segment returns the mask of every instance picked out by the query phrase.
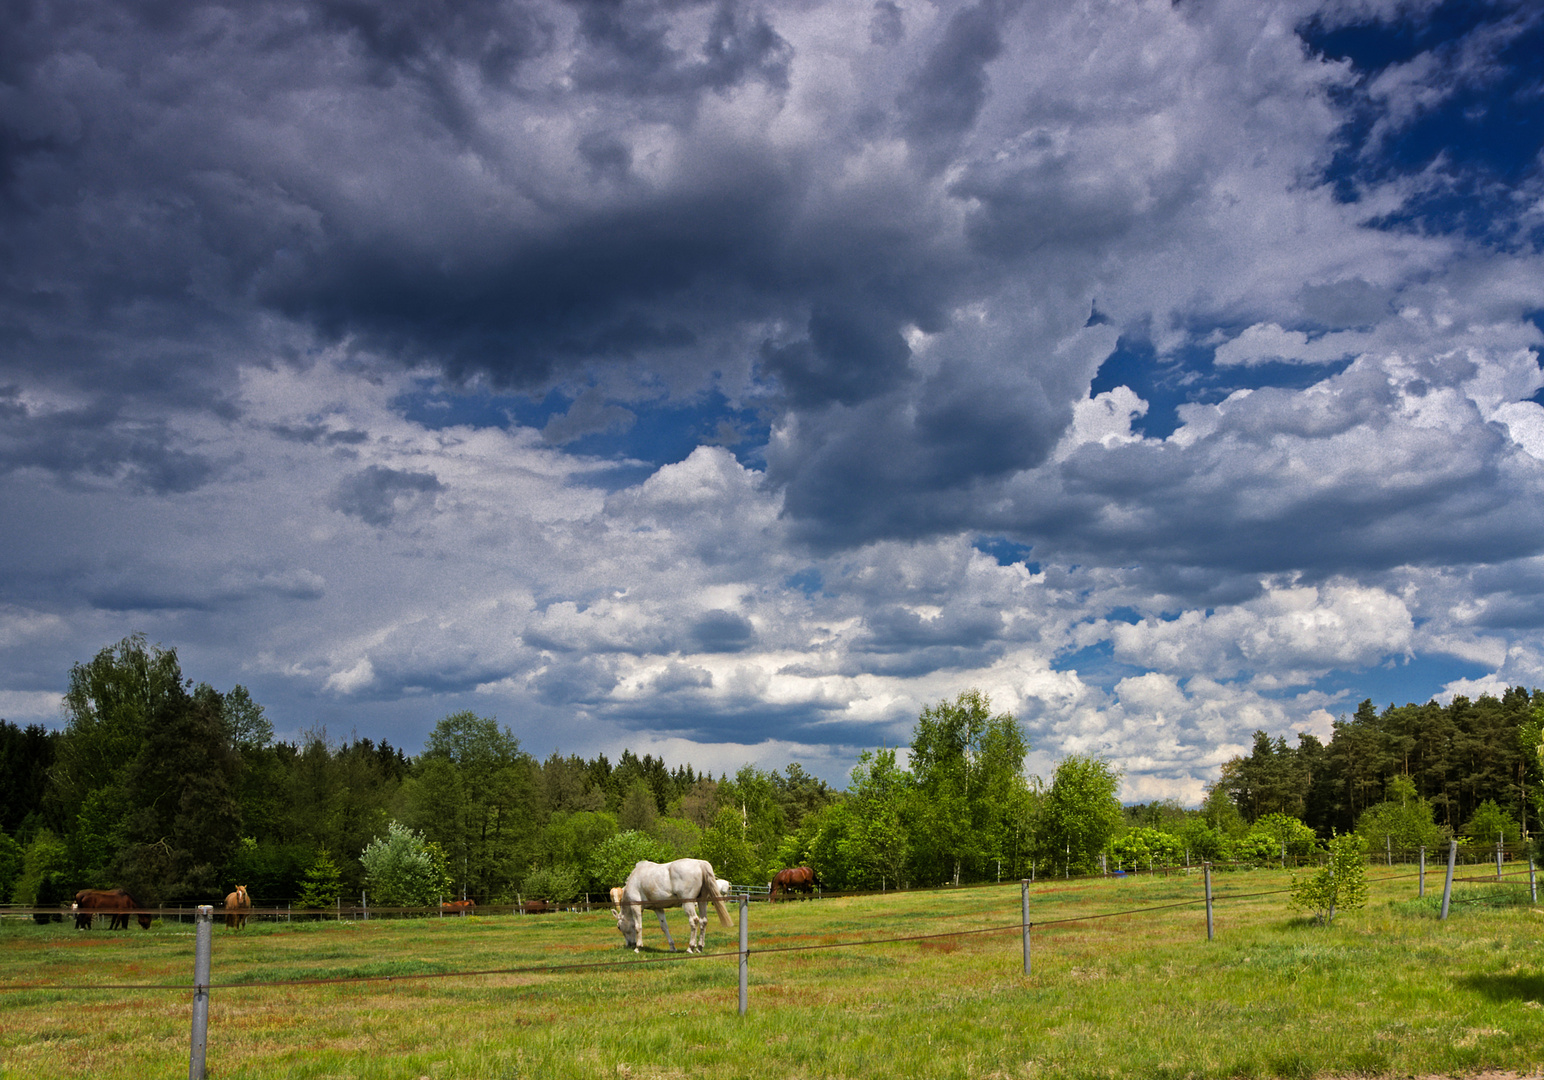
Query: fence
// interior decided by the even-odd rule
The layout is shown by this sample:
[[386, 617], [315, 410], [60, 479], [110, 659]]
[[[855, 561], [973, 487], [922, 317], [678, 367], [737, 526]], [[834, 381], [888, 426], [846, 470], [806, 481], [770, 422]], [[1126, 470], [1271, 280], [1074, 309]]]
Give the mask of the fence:
[[[526, 973], [555, 973], [640, 964], [637, 960], [537, 965], [468, 971], [307, 979], [252, 980], [221, 985], [211, 982], [212, 905], [202, 905], [190, 911], [196, 927], [189, 1065], [190, 1080], [205, 1080], [210, 993], [216, 989], [233, 991], [269, 986], [297, 986], [339, 983], [391, 982]], [[1212, 864], [1204, 863], [1199, 866], [1204, 891], [1201, 897], [1133, 909], [1035, 921], [1031, 921], [1031, 880], [1021, 880], [1021, 900], [1018, 921], [978, 929], [811, 944], [760, 947], [756, 952], [763, 955], [845, 949], [1015, 932], [1021, 934], [1024, 974], [1032, 975], [1032, 931], [1037, 925], [1041, 928], [1205, 905], [1207, 941], [1215, 940]], [[751, 952], [749, 911], [755, 887], [734, 890], [738, 908], [738, 1006], [741, 1016], [748, 1011], [748, 969]], [[1457, 876], [1459, 846], [1455, 841], [1449, 848], [1440, 918], [1448, 919], [1455, 880], [1486, 884], [1522, 876], [1523, 871], [1503, 872], [1463, 878]], [[0, 991], [31, 990], [99, 991], [104, 990], [189, 990], [188, 984], [69, 985], [55, 984], [6, 984]], [[251, 916], [291, 917], [292, 909], [254, 908], [245, 913]], [[147, 908], [126, 913], [169, 915], [181, 921], [185, 909]], [[1530, 857], [1526, 872], [1530, 900], [1537, 902], [1536, 869]], [[1229, 896], [1230, 901], [1285, 894], [1290, 888]], [[11, 914], [42, 915], [64, 914], [49, 908], [12, 909]], [[1425, 896], [1425, 850], [1421, 848], [1418, 895]], [[433, 908], [393, 908], [390, 913], [426, 915], [437, 911]], [[345, 910], [340, 904], [334, 913], [311, 913], [342, 918]], [[370, 910], [363, 902], [357, 910], [360, 918], [368, 918]], [[656, 909], [672, 905], [642, 904], [643, 908]], [[680, 962], [677, 957], [667, 961], [646, 960], [641, 963]], [[1404, 880], [1403, 875], [1377, 880]], [[705, 959], [702, 953], [685, 959]]]

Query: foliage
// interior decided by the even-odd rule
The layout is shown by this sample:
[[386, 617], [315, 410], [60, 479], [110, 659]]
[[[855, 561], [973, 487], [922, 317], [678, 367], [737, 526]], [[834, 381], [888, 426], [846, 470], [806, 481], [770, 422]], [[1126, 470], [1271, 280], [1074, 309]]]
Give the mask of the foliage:
[[1388, 799], [1367, 809], [1358, 820], [1357, 829], [1370, 851], [1382, 847], [1391, 847], [1396, 850], [1413, 850], [1421, 847], [1436, 848], [1447, 839], [1444, 830], [1434, 822], [1432, 805], [1417, 796], [1414, 784], [1407, 777], [1397, 776], [1390, 779], [1388, 786]]
[[304, 841], [290, 841], [274, 838], [260, 840], [253, 837], [243, 837], [234, 848], [222, 879], [226, 883], [244, 883], [252, 895], [270, 898], [291, 898], [299, 896], [309, 868], [317, 857], [317, 848]]
[[23, 728], [0, 718], [0, 829], [24, 845], [30, 841], [34, 831], [43, 825], [44, 804], [49, 791], [49, 774], [54, 764], [59, 734], [34, 723]]
[[[533, 863], [538, 866], [549, 866], [565, 864], [585, 867], [593, 853], [608, 839], [619, 832], [617, 821], [614, 815], [606, 811], [560, 811], [553, 813], [539, 835]], [[599, 890], [610, 886], [603, 886], [595, 879], [586, 879], [585, 887]]]
[[714, 866], [717, 877], [742, 882], [768, 880], [767, 860], [759, 857], [749, 838], [746, 813], [737, 807], [726, 805], [720, 808], [711, 825], [700, 835], [694, 856], [708, 860]]
[[365, 871], [367, 886], [378, 904], [393, 906], [424, 906], [436, 903], [451, 892], [452, 879], [447, 867], [445, 853], [437, 843], [427, 840], [419, 833], [393, 820], [387, 827], [386, 835], [371, 842], [359, 857]]
[[11, 897], [22, 875], [24, 864], [24, 848], [13, 838], [0, 829], [0, 903], [11, 902]]
[[671, 850], [671, 858], [688, 858], [699, 845], [703, 830], [687, 819], [675, 817], [662, 817], [656, 819], [649, 832]]
[[713, 863], [720, 876], [739, 881], [767, 880], [777, 868], [777, 852], [785, 830], [786, 820], [777, 789], [770, 775], [746, 764], [732, 778], [721, 781], [717, 789], [718, 811], [698, 842], [699, 855]]
[[48, 906], [70, 896], [82, 886], [74, 884], [74, 879], [70, 875], [70, 858], [67, 845], [50, 831], [42, 828], [24, 850], [22, 872], [13, 889], [13, 902], [24, 905]]
[[989, 697], [972, 688], [923, 710], [914, 729], [911, 746], [911, 770], [915, 787], [913, 859], [922, 880], [951, 880], [958, 885], [963, 875], [984, 876], [989, 865], [1006, 857], [1012, 874], [1024, 847], [1020, 824], [1026, 788], [1021, 769], [1029, 744], [1014, 716], [1007, 714], [992, 715]]
[[1328, 925], [1333, 920], [1338, 910], [1353, 910], [1365, 906], [1369, 893], [1366, 875], [1365, 848], [1361, 836], [1355, 833], [1339, 834], [1330, 841], [1326, 865], [1307, 875], [1293, 874], [1289, 903], [1293, 909], [1311, 912], [1317, 922]]
[[908, 814], [915, 790], [912, 774], [897, 767], [895, 749], [862, 752], [852, 772], [842, 837], [838, 845], [838, 856], [845, 865], [850, 887], [898, 887], [905, 882], [912, 848], [913, 826]]
[[461, 887], [475, 896], [485, 898], [510, 891], [514, 868], [529, 861], [534, 852], [531, 842], [536, 832], [533, 810], [537, 767], [507, 727], [501, 729], [495, 720], [462, 710], [438, 721], [426, 744], [417, 776], [405, 789], [409, 821], [444, 848], [452, 873]]
[[1111, 869], [1147, 869], [1150, 864], [1171, 865], [1181, 862], [1185, 854], [1185, 846], [1180, 836], [1149, 827], [1128, 828], [1111, 842], [1109, 855], [1112, 861]]
[[582, 891], [583, 873], [579, 867], [569, 864], [562, 864], [551, 867], [535, 869], [527, 874], [521, 886], [522, 893], [529, 898], [539, 898], [553, 903], [562, 904], [575, 900]]
[[299, 887], [298, 902], [302, 907], [321, 908], [334, 906], [342, 894], [342, 872], [324, 847], [319, 850], [304, 875]]
[[1257, 819], [1248, 833], [1234, 842], [1234, 857], [1242, 861], [1261, 863], [1279, 863], [1285, 858], [1303, 858], [1313, 853], [1318, 847], [1318, 836], [1300, 820], [1289, 815], [1271, 812]]
[[1070, 874], [1089, 872], [1097, 868], [1099, 854], [1105, 851], [1121, 823], [1121, 810], [1117, 797], [1120, 773], [1100, 759], [1073, 755], [1065, 759], [1058, 765], [1042, 806], [1036, 839], [1039, 859], [1043, 865], [1054, 866]]
[[1506, 846], [1514, 846], [1520, 841], [1520, 832], [1517, 822], [1511, 818], [1492, 800], [1485, 800], [1476, 810], [1464, 827], [1463, 835], [1470, 843], [1493, 847], [1499, 838]]
[[656, 862], [669, 861], [670, 851], [662, 842], [645, 833], [633, 830], [618, 833], [606, 838], [593, 852], [586, 867], [589, 877], [589, 883], [595, 886], [592, 891], [602, 892], [623, 884], [637, 862], [646, 860]]
[[1388, 800], [1389, 780], [1404, 776], [1414, 785], [1415, 797], [1431, 805], [1435, 824], [1454, 836], [1484, 802], [1493, 800], [1519, 827], [1530, 814], [1529, 832], [1538, 831], [1544, 803], [1537, 800], [1544, 772], [1528, 781], [1528, 771], [1538, 760], [1529, 727], [1544, 704], [1544, 692], [1517, 687], [1473, 700], [1457, 695], [1447, 706], [1438, 703], [1391, 705], [1381, 712], [1365, 699], [1351, 716], [1337, 719], [1328, 745], [1302, 733], [1295, 748], [1257, 731], [1251, 755], [1224, 763], [1220, 785], [1248, 821], [1271, 810], [1297, 814], [1321, 836], [1358, 827], [1365, 811]]

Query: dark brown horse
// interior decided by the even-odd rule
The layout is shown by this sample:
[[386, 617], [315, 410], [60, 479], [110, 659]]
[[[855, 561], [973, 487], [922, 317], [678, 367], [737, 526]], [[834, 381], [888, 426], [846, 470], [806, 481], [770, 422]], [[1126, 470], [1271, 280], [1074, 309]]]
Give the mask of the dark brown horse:
[[[124, 889], [104, 890], [85, 889], [77, 893], [72, 908], [75, 913], [76, 929], [89, 929], [95, 914], [107, 914], [110, 918], [109, 929], [128, 929], [130, 913], [142, 906]], [[153, 918], [147, 913], [140, 913], [137, 917], [142, 929], [149, 929]]]
[[808, 894], [820, 884], [817, 873], [811, 867], [802, 866], [780, 870], [770, 882], [770, 895], [773, 900], [784, 897], [790, 892], [796, 891]]

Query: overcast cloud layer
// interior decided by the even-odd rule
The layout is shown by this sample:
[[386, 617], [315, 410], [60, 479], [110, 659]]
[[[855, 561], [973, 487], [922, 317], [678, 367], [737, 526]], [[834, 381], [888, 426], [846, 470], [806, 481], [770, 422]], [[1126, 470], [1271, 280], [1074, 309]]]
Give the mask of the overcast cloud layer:
[[68, 667], [134, 630], [178, 649], [190, 677], [251, 688], [285, 736], [320, 727], [417, 749], [437, 719], [462, 707], [500, 718], [533, 753], [645, 751], [710, 770], [798, 761], [840, 784], [861, 748], [905, 742], [920, 707], [973, 685], [1025, 722], [1040, 773], [1066, 753], [1098, 753], [1125, 770], [1125, 797], [1196, 799], [1256, 730], [1319, 733], [1364, 697], [1399, 702], [1544, 684], [1543, 179], [1544, 15], [1535, 4], [1284, 0], [680, 3], [317, 0], [235, 4], [12, 1], [0, 54], [0, 716], [54, 724]]

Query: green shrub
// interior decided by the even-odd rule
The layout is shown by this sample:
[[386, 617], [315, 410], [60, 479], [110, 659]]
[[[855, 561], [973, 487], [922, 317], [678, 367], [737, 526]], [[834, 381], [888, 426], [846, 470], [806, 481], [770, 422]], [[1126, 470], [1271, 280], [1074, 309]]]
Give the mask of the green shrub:
[[1339, 910], [1350, 910], [1364, 907], [1368, 897], [1364, 843], [1357, 833], [1348, 833], [1334, 837], [1329, 844], [1329, 857], [1325, 866], [1305, 877], [1294, 874], [1290, 897], [1292, 909], [1309, 911], [1320, 924], [1328, 925]]
[[387, 835], [371, 842], [361, 855], [368, 886], [377, 903], [396, 906], [426, 906], [439, 903], [440, 897], [449, 893], [452, 882], [443, 851], [438, 844], [425, 840], [421, 834], [393, 820], [388, 826]]

